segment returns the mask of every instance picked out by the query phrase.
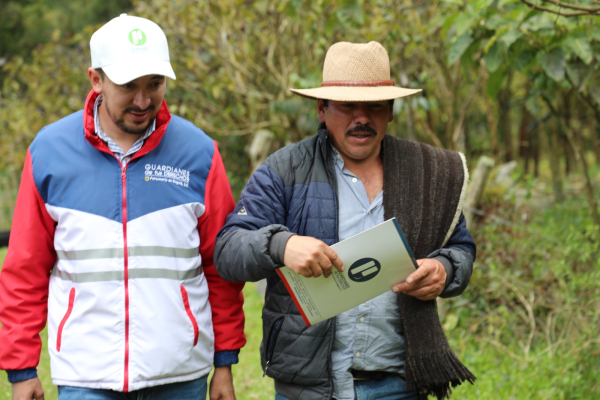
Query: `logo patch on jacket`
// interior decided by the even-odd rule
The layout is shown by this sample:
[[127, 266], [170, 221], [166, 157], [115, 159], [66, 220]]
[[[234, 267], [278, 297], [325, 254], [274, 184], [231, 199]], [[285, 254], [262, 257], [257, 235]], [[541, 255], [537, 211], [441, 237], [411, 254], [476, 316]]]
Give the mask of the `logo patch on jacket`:
[[248, 215], [246, 210], [244, 206], [242, 206], [242, 208], [236, 213], [239, 215]]
[[145, 164], [145, 181], [152, 181], [172, 183], [179, 186], [188, 187], [190, 179], [190, 172], [187, 170], [170, 166], [157, 164]]

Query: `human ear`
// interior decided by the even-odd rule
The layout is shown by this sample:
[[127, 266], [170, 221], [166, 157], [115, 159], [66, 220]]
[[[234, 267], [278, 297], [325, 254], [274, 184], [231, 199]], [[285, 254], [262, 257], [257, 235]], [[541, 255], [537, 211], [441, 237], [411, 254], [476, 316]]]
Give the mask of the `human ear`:
[[318, 99], [317, 108], [318, 106], [318, 113], [319, 121], [324, 123], [325, 121], [325, 110], [326, 108], [322, 99]]
[[101, 94], [102, 92], [102, 78], [99, 72], [95, 69], [91, 67], [88, 70], [88, 76], [93, 89], [97, 94]]

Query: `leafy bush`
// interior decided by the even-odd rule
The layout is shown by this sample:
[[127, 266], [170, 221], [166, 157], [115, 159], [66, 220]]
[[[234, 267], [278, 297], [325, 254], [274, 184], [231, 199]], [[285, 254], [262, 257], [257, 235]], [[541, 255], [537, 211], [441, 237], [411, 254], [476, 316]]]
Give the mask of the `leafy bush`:
[[496, 213], [512, 222], [502, 222], [489, 218], [473, 231], [478, 247], [477, 262], [469, 288], [462, 296], [442, 303], [441, 312], [444, 317], [444, 324], [454, 348], [479, 379], [473, 387], [465, 385], [456, 390], [456, 398], [543, 398], [551, 399], [596, 398], [600, 395], [600, 383], [597, 372], [600, 367], [600, 339], [597, 334], [600, 317], [600, 252], [598, 231], [589, 217], [585, 201], [581, 198], [572, 198], [563, 204], [556, 204], [531, 216], [531, 221], [521, 221], [521, 216], [530, 215], [532, 211], [524, 207], [516, 211], [507, 203], [496, 204]]

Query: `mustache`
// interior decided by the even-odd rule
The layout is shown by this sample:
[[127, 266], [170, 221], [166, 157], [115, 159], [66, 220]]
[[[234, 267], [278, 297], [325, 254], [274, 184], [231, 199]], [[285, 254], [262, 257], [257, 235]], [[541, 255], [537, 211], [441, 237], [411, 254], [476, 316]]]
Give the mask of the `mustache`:
[[378, 134], [377, 133], [374, 128], [373, 128], [368, 125], [358, 125], [353, 128], [346, 131], [346, 135], [349, 135], [353, 133], [362, 132], [366, 132], [376, 136]]
[[150, 104], [148, 108], [144, 110], [143, 110], [138, 107], [127, 107], [124, 111], [125, 113], [130, 112], [145, 113], [149, 111], [153, 111], [156, 107], [154, 104]]

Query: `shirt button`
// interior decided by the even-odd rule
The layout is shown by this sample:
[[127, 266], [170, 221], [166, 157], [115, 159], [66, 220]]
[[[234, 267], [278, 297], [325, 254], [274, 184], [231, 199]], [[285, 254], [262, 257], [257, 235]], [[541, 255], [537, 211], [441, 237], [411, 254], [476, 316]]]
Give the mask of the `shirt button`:
[[362, 323], [366, 320], [364, 319], [366, 318], [362, 317], [358, 320]]
[[352, 177], [352, 182], [355, 183], [359, 182], [358, 181], [358, 180], [355, 176], [353, 179]]
[[360, 358], [360, 352], [357, 352], [356, 355], [357, 358]]

